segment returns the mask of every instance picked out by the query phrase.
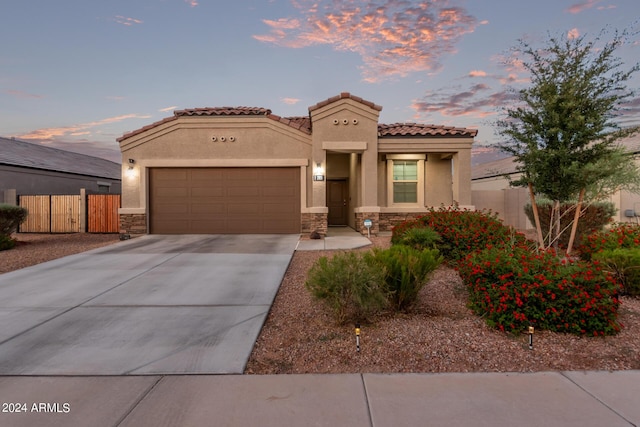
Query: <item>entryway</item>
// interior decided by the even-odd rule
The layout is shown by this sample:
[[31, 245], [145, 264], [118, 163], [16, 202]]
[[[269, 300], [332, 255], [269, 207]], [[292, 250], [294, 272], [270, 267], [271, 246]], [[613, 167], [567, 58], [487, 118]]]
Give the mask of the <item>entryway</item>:
[[347, 179], [331, 179], [327, 181], [327, 196], [328, 218], [328, 226], [344, 226], [348, 225], [349, 198], [348, 189], [349, 189]]

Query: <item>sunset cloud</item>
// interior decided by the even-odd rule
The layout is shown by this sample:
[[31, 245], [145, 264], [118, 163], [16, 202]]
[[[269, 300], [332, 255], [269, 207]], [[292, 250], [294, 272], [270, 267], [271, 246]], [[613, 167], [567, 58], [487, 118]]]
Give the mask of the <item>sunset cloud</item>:
[[199, 4], [197, 0], [184, 0], [189, 6], [194, 7], [198, 6]]
[[117, 116], [82, 124], [70, 125], [70, 126], [47, 128], [39, 129], [17, 136], [22, 139], [30, 139], [42, 141], [50, 140], [66, 136], [86, 135], [90, 134], [91, 129], [106, 125], [123, 121], [129, 119], [147, 119], [151, 117], [147, 115], [129, 114], [125, 115]]
[[281, 98], [281, 101], [286, 104], [290, 105], [294, 105], [300, 102], [300, 99], [296, 98], [284, 97], [286, 98]]
[[170, 112], [175, 110], [176, 108], [177, 110], [177, 106], [169, 106], [171, 107], [167, 107], [157, 110], [160, 112]]
[[44, 98], [44, 96], [35, 94], [28, 93], [20, 90], [6, 90], [5, 93], [19, 99], [40, 99]]
[[141, 20], [129, 17], [125, 17], [120, 15], [118, 15], [114, 17], [114, 21], [119, 24], [127, 26], [131, 26], [137, 24], [141, 24], [144, 22]]
[[573, 14], [577, 14], [589, 9], [593, 8], [596, 4], [600, 2], [602, 0], [587, 0], [571, 5], [567, 10], [566, 8], [566, 12]]
[[459, 116], [469, 116], [482, 118], [496, 114], [501, 107], [513, 102], [518, 95], [505, 90], [500, 90], [496, 91], [486, 84], [481, 83], [464, 90], [459, 87], [454, 87], [440, 90], [436, 92], [428, 92], [419, 100], [414, 101], [412, 106], [418, 114], [433, 114], [437, 113], [446, 116], [458, 117]]
[[480, 70], [473, 70], [469, 72], [468, 76], [471, 77], [486, 77], [487, 75], [488, 74], [484, 71]]
[[338, 51], [353, 52], [361, 56], [364, 64], [361, 68], [365, 81], [374, 82], [389, 78], [406, 76], [410, 73], [424, 71], [431, 72], [440, 70], [440, 61], [445, 55], [456, 52], [456, 45], [463, 35], [472, 32], [479, 23], [461, 7], [451, 6], [449, 0], [437, 0], [410, 2], [402, 0], [333, 1], [292, 0], [302, 17], [262, 21], [270, 28], [269, 34], [253, 36], [259, 41], [289, 48], [302, 48], [315, 45], [328, 44]]
[[569, 40], [577, 39], [580, 35], [580, 33], [578, 29], [577, 28], [573, 28], [568, 32], [567, 36]]

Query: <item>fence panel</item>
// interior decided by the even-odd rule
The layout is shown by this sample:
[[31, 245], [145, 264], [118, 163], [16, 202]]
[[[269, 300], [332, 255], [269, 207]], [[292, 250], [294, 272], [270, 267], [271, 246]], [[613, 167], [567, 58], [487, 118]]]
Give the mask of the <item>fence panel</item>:
[[88, 232], [93, 233], [118, 233], [120, 228], [118, 210], [120, 206], [120, 195], [110, 194], [92, 194], [88, 196], [87, 208], [88, 218]]
[[19, 198], [19, 205], [27, 209], [28, 211], [28, 215], [25, 221], [19, 227], [20, 232], [49, 233], [51, 230], [50, 226], [51, 222], [50, 201], [50, 195], [21, 195]]
[[80, 222], [81, 200], [81, 196], [77, 195], [53, 195], [51, 198], [51, 233], [65, 233], [80, 232]]

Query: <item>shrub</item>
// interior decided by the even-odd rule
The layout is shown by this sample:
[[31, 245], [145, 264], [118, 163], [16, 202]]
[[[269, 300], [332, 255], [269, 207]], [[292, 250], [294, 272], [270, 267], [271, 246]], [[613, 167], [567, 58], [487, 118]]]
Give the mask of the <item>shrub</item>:
[[440, 234], [431, 228], [429, 227], [421, 227], [419, 228], [411, 228], [405, 231], [396, 241], [400, 244], [408, 246], [419, 250], [436, 248], [437, 244], [442, 241]]
[[582, 243], [578, 248], [581, 258], [586, 260], [590, 260], [594, 254], [603, 250], [611, 250], [619, 248], [632, 248], [640, 246], [640, 226], [632, 223], [619, 223], [607, 230], [595, 232], [586, 237]]
[[[613, 203], [609, 202], [595, 202], [586, 207], [579, 220], [576, 235], [576, 247], [580, 244], [585, 236], [596, 231], [602, 230], [604, 226], [610, 223], [612, 216], [616, 214], [616, 209]], [[575, 212], [575, 203], [560, 203], [560, 210], [561, 217], [560, 222], [560, 229], [565, 230], [558, 241], [560, 247], [567, 247], [570, 236], [571, 222], [573, 221]], [[551, 211], [553, 206], [553, 202], [548, 200], [537, 201], [540, 223], [544, 237], [548, 234], [551, 220]], [[535, 224], [532, 207], [530, 203], [525, 205], [524, 209], [526, 215], [532, 224]]]
[[368, 255], [373, 263], [380, 265], [380, 269], [385, 272], [385, 280], [387, 293], [392, 309], [406, 311], [416, 302], [419, 292], [426, 282], [429, 274], [443, 261], [437, 249], [428, 249], [420, 250], [407, 246], [397, 245], [385, 250], [376, 248]]
[[0, 235], [9, 236], [17, 230], [19, 225], [26, 219], [28, 213], [26, 209], [22, 207], [6, 204], [0, 204]]
[[11, 249], [16, 246], [16, 241], [10, 237], [9, 236], [0, 234], [0, 251]]
[[640, 295], [640, 248], [626, 248], [606, 249], [593, 254], [593, 260], [602, 263], [605, 269], [611, 272], [622, 287], [622, 292], [627, 295], [636, 297]]
[[446, 260], [455, 262], [462, 259], [471, 252], [482, 249], [489, 245], [517, 245], [526, 242], [524, 235], [515, 231], [512, 227], [507, 227], [498, 219], [496, 214], [485, 211], [478, 211], [460, 210], [456, 208], [444, 208], [433, 209], [425, 215], [413, 221], [406, 221], [393, 228], [392, 243], [402, 243], [402, 238], [410, 229], [428, 227], [434, 230], [441, 236], [441, 241], [436, 245]]
[[305, 285], [315, 298], [324, 301], [332, 311], [337, 322], [344, 324], [350, 322], [356, 323], [369, 321], [372, 316], [380, 312], [387, 304], [387, 297], [384, 283], [385, 271], [358, 252], [337, 253], [330, 259], [322, 256], [311, 268]]
[[530, 325], [543, 330], [581, 334], [605, 335], [617, 333], [620, 329], [617, 319], [619, 301], [617, 297], [620, 288], [611, 275], [606, 273], [598, 263], [560, 260], [552, 250], [537, 254], [521, 246], [511, 249], [493, 247], [471, 254], [457, 268], [469, 288], [469, 306], [479, 315], [484, 316], [489, 324], [505, 331], [521, 332]]

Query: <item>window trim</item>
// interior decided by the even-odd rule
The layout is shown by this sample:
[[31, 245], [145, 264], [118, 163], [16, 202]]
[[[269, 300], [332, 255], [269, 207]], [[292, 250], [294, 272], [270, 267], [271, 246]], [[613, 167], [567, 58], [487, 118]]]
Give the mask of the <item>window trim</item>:
[[[424, 207], [425, 170], [426, 154], [386, 154], [387, 172], [387, 207]], [[394, 161], [417, 161], [417, 203], [394, 203], [394, 180], [393, 171]], [[406, 181], [410, 183], [415, 181]]]

